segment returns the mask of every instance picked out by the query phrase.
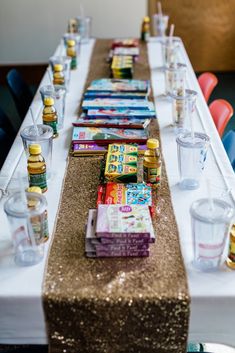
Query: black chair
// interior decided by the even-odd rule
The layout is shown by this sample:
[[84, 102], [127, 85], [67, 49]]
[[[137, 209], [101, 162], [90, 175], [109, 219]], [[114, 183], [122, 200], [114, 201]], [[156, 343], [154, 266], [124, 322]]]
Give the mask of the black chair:
[[16, 69], [11, 69], [8, 73], [6, 78], [8, 87], [11, 93], [17, 109], [19, 115], [22, 121], [23, 121], [31, 103], [33, 98], [33, 95], [29, 87], [20, 74]]
[[1, 168], [6, 158], [14, 140], [14, 138], [13, 138], [6, 133], [3, 128], [0, 127], [0, 168]]
[[14, 139], [19, 128], [19, 126], [17, 125], [13, 126], [10, 119], [6, 114], [0, 107], [0, 128], [2, 128], [10, 138]]

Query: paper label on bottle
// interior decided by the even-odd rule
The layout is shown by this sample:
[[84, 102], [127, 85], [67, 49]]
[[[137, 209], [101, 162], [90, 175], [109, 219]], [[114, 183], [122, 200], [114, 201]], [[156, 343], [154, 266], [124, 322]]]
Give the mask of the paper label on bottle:
[[47, 189], [47, 183], [46, 172], [42, 172], [44, 173], [36, 174], [29, 174], [29, 181], [30, 187], [33, 186], [37, 186], [41, 188], [43, 190]]

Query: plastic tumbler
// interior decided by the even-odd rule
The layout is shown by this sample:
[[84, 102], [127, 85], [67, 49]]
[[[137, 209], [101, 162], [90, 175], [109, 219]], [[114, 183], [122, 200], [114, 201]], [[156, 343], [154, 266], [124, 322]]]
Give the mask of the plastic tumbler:
[[154, 35], [156, 35], [158, 37], [164, 37], [166, 34], [166, 30], [168, 26], [169, 15], [158, 14], [154, 14], [153, 17], [153, 21]]
[[169, 95], [172, 99], [172, 109], [173, 121], [176, 133], [187, 132], [191, 130], [191, 126], [193, 117], [195, 111], [197, 95], [197, 92], [193, 90], [185, 89], [185, 81], [178, 81], [178, 92], [176, 89], [174, 93], [169, 93]]
[[42, 101], [43, 103], [46, 96], [47, 97], [52, 97], [54, 100], [54, 105], [57, 112], [58, 118], [58, 130], [62, 129], [64, 125], [64, 121], [65, 105], [66, 91], [65, 87], [58, 85], [47, 85], [46, 86], [42, 86], [39, 90], [41, 95]]
[[78, 32], [81, 36], [81, 42], [84, 43], [88, 43], [91, 36], [91, 28], [92, 18], [89, 16], [85, 16], [87, 17], [78, 17], [76, 18], [77, 22], [77, 30]]
[[14, 247], [15, 253], [15, 263], [20, 266], [29, 266], [37, 264], [43, 259], [44, 253], [44, 246], [43, 242], [45, 222], [45, 212], [47, 205], [46, 198], [42, 195], [35, 193], [25, 193], [27, 204], [22, 201], [22, 192], [16, 192], [7, 199], [4, 205], [4, 210], [7, 216], [9, 223]]
[[29, 145], [34, 144], [40, 144], [42, 149], [42, 155], [44, 158], [46, 163], [47, 171], [47, 179], [49, 179], [51, 175], [52, 163], [52, 157], [53, 135], [53, 130], [50, 126], [41, 124], [37, 125], [37, 131], [36, 133], [34, 125], [28, 126], [23, 129], [20, 133], [22, 140], [24, 148], [26, 154], [26, 158], [28, 158], [29, 154]]
[[65, 56], [54, 56], [50, 58], [49, 61], [52, 72], [54, 72], [54, 65], [57, 64], [61, 64], [63, 67], [65, 78], [65, 87], [68, 92], [69, 88], [70, 76], [71, 70], [70, 72], [71, 61], [71, 57]]
[[[70, 68], [72, 69], [76, 69], [79, 62], [81, 46], [81, 38], [80, 34], [74, 33], [65, 33], [63, 37], [66, 50], [66, 55], [70, 57], [71, 57], [71, 63]], [[73, 46], [71, 47], [70, 48], [68, 44], [72, 41], [74, 41], [75, 42]]]
[[196, 189], [200, 186], [200, 181], [201, 175], [203, 170], [210, 141], [209, 137], [204, 133], [195, 132], [192, 138], [191, 133], [187, 132], [178, 135], [176, 139], [177, 144], [178, 160], [178, 164], [180, 176], [180, 181], [179, 185], [181, 189], [191, 190]]
[[208, 271], [215, 270], [220, 266], [224, 249], [228, 236], [231, 223], [234, 216], [234, 209], [226, 202], [219, 199], [212, 199], [213, 207], [212, 207], [210, 199], [204, 198], [193, 202], [190, 210], [191, 216], [194, 247], [194, 260], [193, 265], [201, 270]]
[[168, 37], [164, 38], [161, 43], [162, 49], [162, 56], [163, 64], [165, 67], [169, 67], [176, 64], [178, 60], [178, 53], [180, 46], [180, 41], [176, 39]]
[[165, 68], [165, 79], [166, 93], [167, 95], [171, 94], [178, 95], [183, 95], [185, 91], [186, 81], [186, 71], [187, 67], [186, 65], [181, 63], [176, 63], [178, 64], [170, 65], [171, 66]]

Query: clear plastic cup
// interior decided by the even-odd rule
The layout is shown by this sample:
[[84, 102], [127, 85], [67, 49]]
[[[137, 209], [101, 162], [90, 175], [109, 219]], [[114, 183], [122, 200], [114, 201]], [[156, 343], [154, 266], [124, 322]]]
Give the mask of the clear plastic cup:
[[50, 126], [41, 124], [39, 124], [38, 126], [37, 124], [38, 136], [34, 126], [35, 125], [28, 126], [23, 129], [20, 133], [22, 140], [24, 148], [26, 154], [26, 158], [28, 158], [29, 154], [29, 145], [34, 144], [40, 144], [42, 149], [42, 155], [44, 158], [46, 163], [47, 173], [47, 179], [49, 179], [51, 175], [52, 171], [52, 157], [53, 135], [53, 130]]
[[63, 67], [63, 69], [65, 77], [65, 87], [68, 92], [69, 88], [70, 76], [71, 70], [70, 72], [71, 62], [71, 57], [65, 56], [54, 56], [50, 58], [49, 61], [52, 72], [54, 72], [54, 65], [57, 64], [61, 64]]
[[43, 103], [46, 96], [47, 97], [52, 97], [54, 100], [54, 106], [57, 112], [58, 118], [58, 122], [57, 126], [58, 130], [62, 129], [64, 125], [64, 121], [65, 105], [66, 91], [65, 87], [58, 85], [47, 85], [46, 86], [42, 86], [39, 90], [41, 95], [42, 101]]
[[177, 136], [176, 140], [177, 144], [178, 160], [178, 164], [180, 176], [180, 180], [179, 187], [184, 190], [193, 190], [199, 188], [201, 175], [203, 170], [210, 141], [209, 136], [204, 133], [194, 132], [194, 139], [189, 132], [187, 132]]
[[91, 32], [92, 18], [89, 16], [85, 16], [87, 17], [78, 17], [76, 18], [77, 24], [77, 31], [81, 36], [81, 41], [84, 45], [84, 43], [88, 43], [90, 38], [91, 38]]
[[[80, 54], [81, 46], [81, 38], [80, 34], [76, 33], [65, 33], [63, 37], [64, 43], [66, 50], [66, 54], [67, 52], [68, 46], [67, 44], [68, 40], [74, 40], [75, 42], [76, 61], [76, 68], [79, 63]], [[73, 69], [73, 59], [71, 59], [71, 64], [70, 68]]]
[[167, 95], [172, 94], [179, 96], [180, 95], [184, 95], [186, 84], [186, 72], [187, 68], [186, 64], [178, 63], [174, 65], [170, 65], [170, 66], [165, 68], [165, 81], [166, 93]]
[[174, 93], [170, 93], [169, 95], [172, 99], [172, 108], [173, 122], [175, 129], [176, 134], [182, 133], [183, 132], [187, 132], [191, 130], [191, 121], [193, 118], [194, 111], [196, 106], [197, 92], [192, 90], [186, 89], [185, 91], [185, 86], [184, 88], [185, 82], [182, 81], [178, 82], [178, 92]]
[[35, 193], [26, 193], [27, 206], [23, 203], [21, 192], [16, 192], [7, 199], [4, 205], [4, 210], [7, 216], [9, 223], [14, 247], [15, 253], [15, 263], [20, 266], [29, 266], [37, 264], [43, 259], [44, 253], [44, 246], [43, 241], [44, 237], [45, 217], [45, 212], [47, 205], [46, 198], [42, 195]]
[[223, 256], [224, 248], [229, 235], [229, 231], [232, 220], [234, 217], [234, 211], [231, 205], [224, 201], [219, 199], [213, 199], [213, 210], [211, 207], [210, 199], [204, 198], [193, 202], [193, 203], [190, 209], [192, 225], [192, 230], [194, 246], [194, 260], [193, 262], [194, 266], [204, 271], [210, 271], [215, 270], [220, 266]]
[[153, 23], [154, 35], [158, 37], [164, 37], [166, 34], [166, 29], [167, 31], [169, 17], [168, 15], [158, 14], [154, 14], [153, 17]]
[[180, 42], [178, 39], [166, 37], [166, 38], [161, 41], [162, 51], [162, 57], [164, 68], [169, 67], [178, 63], [178, 54], [180, 47]]

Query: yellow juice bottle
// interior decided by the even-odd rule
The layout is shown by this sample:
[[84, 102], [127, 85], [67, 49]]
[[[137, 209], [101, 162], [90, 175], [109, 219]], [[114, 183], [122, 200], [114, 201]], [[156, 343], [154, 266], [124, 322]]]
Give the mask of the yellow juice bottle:
[[65, 84], [65, 79], [63, 69], [63, 65], [61, 64], [56, 64], [54, 65], [53, 80], [53, 84], [56, 85], [64, 86]]
[[71, 69], [76, 69], [77, 67], [77, 59], [76, 44], [75, 40], [71, 39], [70, 39], [68, 40], [67, 41], [67, 48], [66, 52], [67, 56], [68, 56], [72, 58], [71, 63]]
[[229, 249], [229, 253], [226, 262], [228, 267], [235, 270], [235, 225], [234, 223], [230, 231], [230, 238]]
[[147, 150], [145, 151], [143, 163], [143, 171], [144, 181], [152, 185], [153, 189], [157, 189], [160, 185], [161, 175], [161, 157], [159, 147], [159, 141], [156, 139], [152, 139], [152, 138], [147, 140]]
[[44, 107], [42, 116], [43, 124], [51, 126], [53, 130], [53, 138], [57, 137], [59, 135], [57, 129], [58, 119], [56, 110], [54, 106], [54, 99], [51, 97], [45, 97], [44, 102]]
[[41, 146], [38, 144], [32, 144], [30, 145], [29, 146], [29, 155], [27, 163], [28, 164], [27, 169], [28, 169], [29, 185], [30, 187], [35, 186], [37, 186], [41, 188], [42, 192], [48, 191], [47, 190], [47, 185], [46, 168], [46, 164], [44, 159], [42, 155], [41, 154]]

